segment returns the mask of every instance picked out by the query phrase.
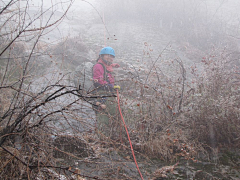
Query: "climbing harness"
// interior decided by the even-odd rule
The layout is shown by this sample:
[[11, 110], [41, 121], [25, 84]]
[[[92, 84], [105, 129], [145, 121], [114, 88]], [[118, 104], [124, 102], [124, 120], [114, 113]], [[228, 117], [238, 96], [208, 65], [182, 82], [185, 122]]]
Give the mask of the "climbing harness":
[[136, 166], [137, 169], [142, 180], [144, 180], [139, 168], [137, 163], [136, 158], [134, 154], [134, 152], [130, 138], [129, 133], [127, 129], [127, 127], [124, 120], [121, 110], [120, 105], [120, 101], [118, 89], [117, 90], [116, 88], [117, 92], [118, 106], [119, 112], [125, 128], [128, 138], [132, 153]]

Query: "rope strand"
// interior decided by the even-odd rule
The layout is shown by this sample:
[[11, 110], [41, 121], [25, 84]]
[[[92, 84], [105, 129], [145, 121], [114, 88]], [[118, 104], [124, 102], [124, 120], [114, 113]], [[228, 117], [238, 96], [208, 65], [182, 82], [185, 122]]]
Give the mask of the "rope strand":
[[144, 180], [139, 168], [135, 157], [134, 152], [130, 138], [129, 133], [127, 129], [127, 127], [124, 120], [121, 110], [120, 105], [120, 101], [118, 89], [117, 88], [117, 92], [118, 106], [119, 112], [125, 128], [128, 138], [132, 153], [136, 166], [137, 170], [138, 170], [139, 174], [140, 175], [142, 180]]

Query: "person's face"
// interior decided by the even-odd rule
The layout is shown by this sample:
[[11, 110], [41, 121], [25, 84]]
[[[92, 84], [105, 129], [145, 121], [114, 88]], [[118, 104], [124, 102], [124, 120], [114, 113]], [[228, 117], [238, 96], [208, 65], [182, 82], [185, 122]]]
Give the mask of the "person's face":
[[108, 63], [112, 64], [113, 60], [114, 60], [114, 56], [112, 55], [105, 54], [103, 57], [103, 59], [107, 61]]

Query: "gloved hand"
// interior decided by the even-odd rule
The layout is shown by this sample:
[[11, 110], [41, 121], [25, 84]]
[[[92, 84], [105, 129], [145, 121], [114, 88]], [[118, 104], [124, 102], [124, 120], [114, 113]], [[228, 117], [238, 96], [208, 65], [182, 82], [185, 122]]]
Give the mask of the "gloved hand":
[[104, 90], [109, 91], [113, 91], [114, 87], [112, 84], [107, 84], [103, 86], [104, 88]]
[[120, 90], [120, 86], [118, 85], [114, 85], [114, 89], [116, 89]]
[[115, 63], [114, 63], [110, 65], [113, 67], [118, 68], [121, 66], [119, 64]]

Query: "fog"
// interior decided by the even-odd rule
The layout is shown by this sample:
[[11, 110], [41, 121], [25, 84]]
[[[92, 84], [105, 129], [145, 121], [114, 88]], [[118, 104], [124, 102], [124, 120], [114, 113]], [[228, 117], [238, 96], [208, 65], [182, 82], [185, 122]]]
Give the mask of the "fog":
[[[56, 44], [67, 39], [76, 37], [80, 38], [82, 42], [88, 45], [97, 56], [99, 49], [93, 46], [112, 46], [116, 51], [117, 58], [121, 61], [126, 61], [133, 62], [143, 58], [144, 52], [151, 51], [151, 60], [156, 59], [163, 50], [170, 47], [174, 52], [179, 57], [186, 63], [191, 62], [197, 59], [195, 55], [191, 57], [185, 57], [187, 52], [191, 46], [191, 51], [199, 51], [198, 56], [208, 53], [214, 48], [227, 48], [233, 51], [238, 51], [240, 14], [240, 2], [233, 0], [152, 0], [140, 0], [136, 1], [124, 0], [80, 1], [66, 1], [58, 0], [48, 1], [33, 0], [29, 1], [20, 1], [16, 3], [16, 7], [27, 7], [28, 16], [26, 20], [31, 21], [36, 17], [33, 27], [41, 27], [47, 23], [49, 24], [62, 16], [65, 11], [68, 10], [66, 16], [54, 26], [44, 31], [41, 41], [50, 44]], [[44, 12], [44, 17], [36, 18], [41, 12]]]
[[[201, 0], [149, 0], [134, 1], [126, 0], [122, 1], [116, 0], [103, 0], [101, 1], [74, 1], [68, 12], [66, 17], [58, 26], [58, 27], [45, 36], [45, 41], [51, 43], [70, 37], [80, 36], [84, 41], [90, 41], [94, 44], [104, 46], [108, 45], [114, 47], [117, 51], [118, 57], [125, 59], [131, 57], [131, 59], [138, 59], [141, 57], [145, 42], [151, 44], [152, 56], [155, 59], [168, 44], [179, 46], [184, 46], [188, 43], [197, 48], [206, 51], [211, 47], [220, 45], [227, 46], [231, 46], [226, 42], [226, 38], [233, 38], [235, 41], [239, 36], [239, 8], [240, 2], [232, 0], [211, 0], [207, 1]], [[51, 12], [55, 12], [54, 16], [59, 17], [66, 9], [66, 2], [56, 1], [43, 1], [43, 6], [41, 1], [35, 0], [31, 3], [29, 10], [33, 7], [47, 9]], [[54, 4], [54, 8], [49, 8]]]
[[[99, 31], [102, 31], [102, 36], [106, 33], [105, 40], [101, 37], [104, 43], [109, 38], [108, 43], [112, 44], [111, 40], [118, 39], [118, 41], [114, 41], [114, 45], [121, 41], [126, 41], [127, 34], [129, 30], [125, 28], [118, 27], [119, 24], [123, 23], [127, 23], [127, 26], [133, 26], [137, 23], [144, 28], [152, 28], [157, 27], [158, 29], [157, 33], [162, 30], [172, 30], [171, 34], [177, 35], [179, 30], [183, 30], [187, 33], [190, 31], [198, 31], [205, 30], [209, 30], [208, 34], [215, 31], [223, 31], [226, 35], [237, 36], [238, 33], [240, 19], [239, 18], [240, 13], [239, 9], [240, 2], [233, 0], [159, 0], [161, 1], [153, 0], [148, 1], [146, 0], [133, 1], [127, 0], [109, 0], [95, 1], [73, 1], [73, 3], [67, 14], [67, 16], [57, 30], [52, 34], [55, 34], [55, 38], [61, 38], [67, 36], [74, 36], [79, 34], [83, 34], [82, 30], [91, 30], [95, 25], [99, 25]], [[46, 9], [50, 8], [49, 11], [56, 12], [54, 16], [61, 15], [66, 9], [67, 2], [64, 2], [60, 0], [50, 1], [31, 0], [29, 4], [29, 11], [40, 9], [38, 8]], [[145, 34], [144, 39], [148, 40], [148, 34]], [[220, 29], [215, 26], [220, 24]], [[60, 35], [56, 37], [56, 31]], [[232, 28], [230, 33], [228, 28]], [[20, 2], [24, 4], [26, 2], [22, 1]]]

